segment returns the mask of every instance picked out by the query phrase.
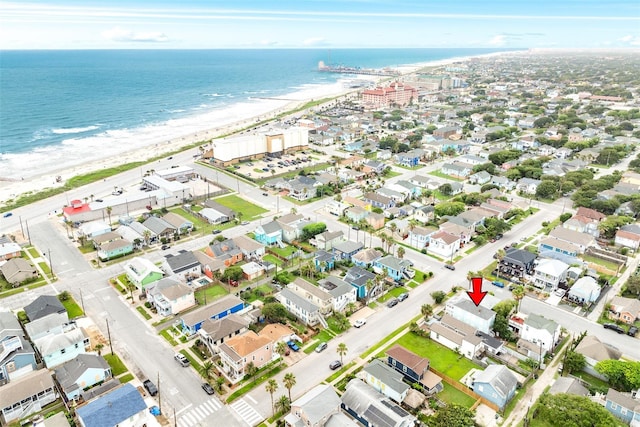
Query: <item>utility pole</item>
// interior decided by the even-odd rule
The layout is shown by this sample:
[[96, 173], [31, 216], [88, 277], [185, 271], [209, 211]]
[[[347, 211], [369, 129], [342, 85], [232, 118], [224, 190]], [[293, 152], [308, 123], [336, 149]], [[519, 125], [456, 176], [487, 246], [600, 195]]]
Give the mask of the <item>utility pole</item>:
[[22, 236], [25, 237], [24, 230], [22, 224], [21, 215], [19, 218], [20, 223], [21, 231]]
[[31, 237], [30, 239], [30, 234], [28, 226], [28, 222], [29, 221], [25, 220], [25, 225], [27, 232], [27, 236], [29, 243], [30, 246], [32, 246]]
[[160, 374], [158, 370], [157, 379], [158, 398], [158, 405], [160, 413], [161, 414], [162, 414], [161, 399], [161, 391], [160, 378]]
[[49, 263], [50, 271], [52, 278], [54, 277], [54, 273], [51, 258], [51, 251], [49, 248], [48, 253]]
[[107, 328], [108, 337], [110, 349], [111, 355], [113, 355], [113, 351], [112, 342], [110, 334], [110, 331], [108, 319], [105, 319]]
[[85, 309], [83, 301], [82, 289], [79, 290], [80, 294], [81, 306], [84, 313], [85, 311]]

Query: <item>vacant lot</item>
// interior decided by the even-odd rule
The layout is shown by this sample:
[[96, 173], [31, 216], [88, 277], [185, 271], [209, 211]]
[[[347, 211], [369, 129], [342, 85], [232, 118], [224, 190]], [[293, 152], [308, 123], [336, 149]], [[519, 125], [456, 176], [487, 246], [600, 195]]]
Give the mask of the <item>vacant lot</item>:
[[231, 209], [236, 212], [242, 212], [242, 220], [246, 220], [249, 221], [261, 216], [264, 213], [269, 211], [251, 203], [244, 199], [236, 195], [229, 195], [214, 199], [216, 202]]

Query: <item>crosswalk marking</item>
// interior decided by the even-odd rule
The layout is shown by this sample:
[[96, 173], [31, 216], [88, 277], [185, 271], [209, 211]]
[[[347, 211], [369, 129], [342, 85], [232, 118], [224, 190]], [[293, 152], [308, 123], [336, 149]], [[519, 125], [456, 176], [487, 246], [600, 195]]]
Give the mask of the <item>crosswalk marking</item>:
[[251, 425], [256, 424], [264, 419], [258, 412], [243, 399], [240, 399], [229, 406], [235, 410], [242, 419]]
[[223, 406], [214, 398], [212, 398], [195, 407], [192, 407], [190, 410], [179, 417], [182, 423], [186, 424], [187, 427], [191, 427], [197, 424], [204, 419], [215, 412]]

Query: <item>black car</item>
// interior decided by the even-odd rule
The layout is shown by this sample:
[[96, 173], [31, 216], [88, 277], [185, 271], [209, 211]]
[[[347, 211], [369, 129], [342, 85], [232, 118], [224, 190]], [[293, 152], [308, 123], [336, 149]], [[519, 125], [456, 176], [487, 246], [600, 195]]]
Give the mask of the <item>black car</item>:
[[263, 196], [267, 196], [270, 195], [266, 192], [263, 192], [262, 194]]
[[387, 303], [387, 307], [391, 308], [398, 304], [399, 302], [400, 301], [396, 298], [391, 298]]
[[444, 266], [445, 268], [453, 271], [455, 270], [455, 266], [451, 264], [445, 264]]
[[339, 360], [335, 360], [331, 362], [329, 366], [331, 370], [335, 370], [341, 367], [342, 366], [342, 362]]
[[167, 244], [161, 246], [162, 251], [163, 250], [166, 250], [170, 248], [170, 245], [165, 245]]
[[605, 323], [607, 324], [603, 324], [603, 326], [605, 329], [609, 329], [614, 331], [618, 333], [618, 334], [622, 334], [625, 332], [624, 329], [617, 325], [613, 323]]
[[221, 230], [217, 229], [216, 229], [212, 231], [212, 234], [217, 234], [221, 233]]
[[626, 334], [632, 337], [635, 337], [638, 332], [638, 328], [635, 326], [631, 326]]
[[158, 390], [155, 384], [151, 381], [147, 379], [147, 380], [144, 381], [143, 384], [144, 387], [151, 396], [155, 396], [158, 392]]
[[208, 383], [204, 383], [202, 384], [202, 388], [208, 395], [212, 395], [214, 394], [214, 390], [210, 384]]
[[103, 202], [103, 199], [97, 199], [94, 201], [101, 203]]

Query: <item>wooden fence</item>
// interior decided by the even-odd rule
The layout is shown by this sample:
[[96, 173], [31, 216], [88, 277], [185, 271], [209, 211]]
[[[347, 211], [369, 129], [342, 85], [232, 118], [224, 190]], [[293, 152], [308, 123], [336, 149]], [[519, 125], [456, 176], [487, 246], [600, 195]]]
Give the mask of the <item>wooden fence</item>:
[[453, 379], [431, 367], [428, 369], [443, 379], [443, 381], [451, 386], [476, 400], [473, 406], [475, 409], [481, 402], [487, 406], [496, 411], [500, 411], [500, 408], [495, 403], [491, 402], [485, 398], [474, 392], [465, 385], [456, 380]]

